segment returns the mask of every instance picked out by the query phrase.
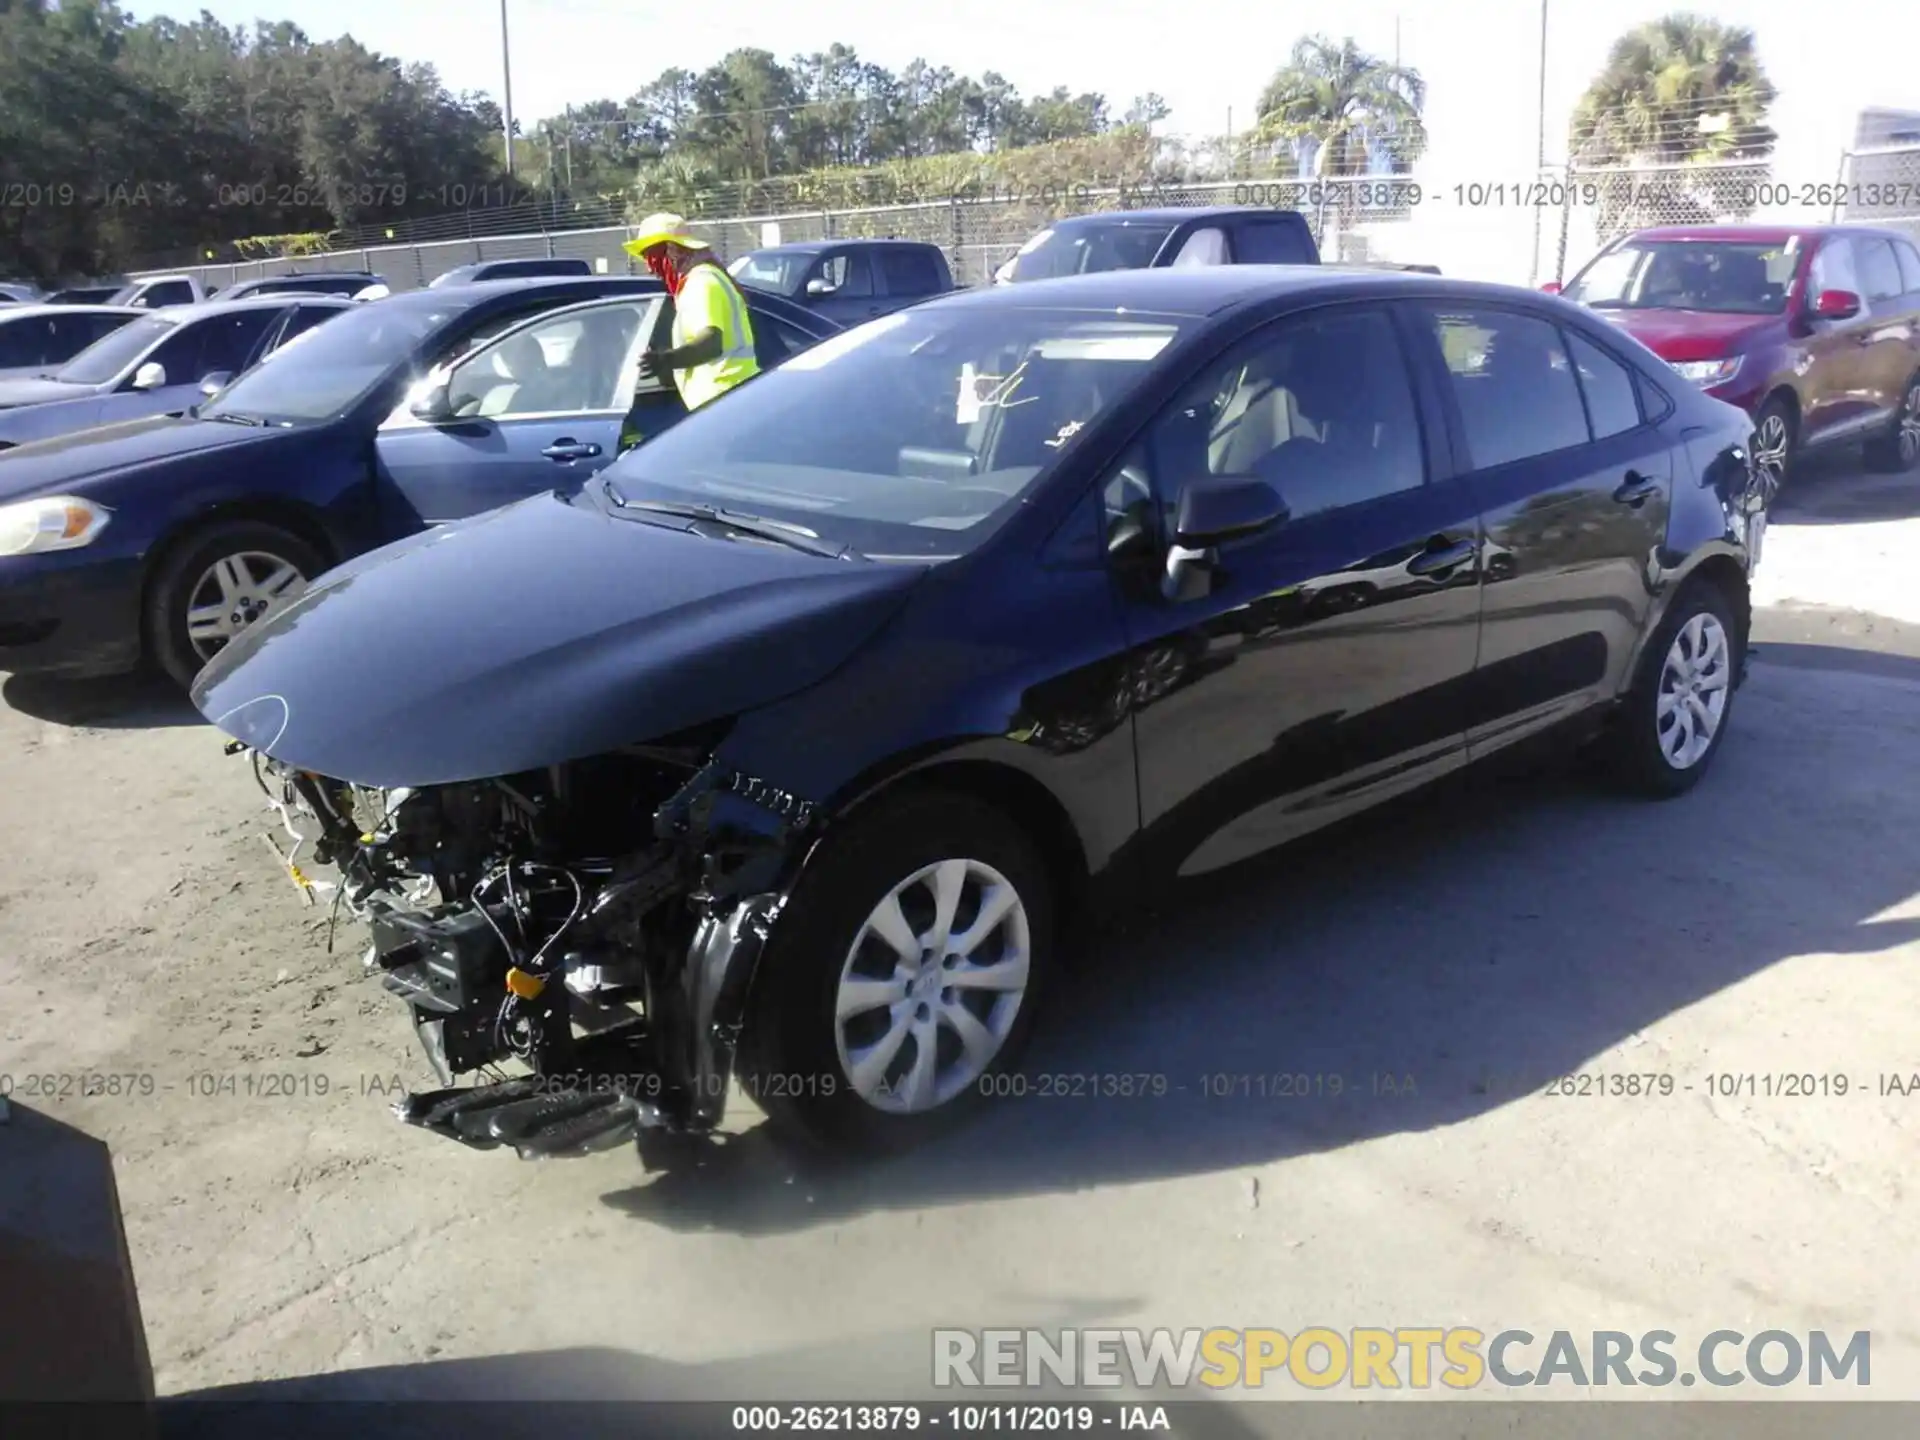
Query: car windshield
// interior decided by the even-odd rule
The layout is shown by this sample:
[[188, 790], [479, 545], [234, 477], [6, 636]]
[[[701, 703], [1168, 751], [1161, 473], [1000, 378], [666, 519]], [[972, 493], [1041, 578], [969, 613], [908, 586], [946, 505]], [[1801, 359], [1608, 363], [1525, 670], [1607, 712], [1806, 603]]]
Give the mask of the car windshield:
[[1184, 317], [996, 306], [901, 312], [845, 332], [771, 370], [629, 453], [607, 471], [609, 499], [701, 505], [771, 519], [878, 559], [939, 559], [973, 549], [1000, 525], [1085, 427], [1123, 402], [1155, 358], [1194, 321]]
[[786, 296], [796, 295], [810, 262], [815, 258], [812, 252], [782, 252], [760, 251], [741, 256], [729, 268], [729, 274], [740, 283]]
[[1021, 248], [1007, 277], [1016, 282], [1096, 272], [1148, 267], [1174, 228], [1173, 222], [1155, 223], [1115, 220], [1110, 222], [1083, 224], [1040, 231]]
[[1598, 258], [1564, 290], [1566, 297], [1597, 309], [1663, 309], [1735, 314], [1776, 314], [1784, 312], [1800, 249], [1796, 239], [1777, 242], [1664, 241], [1629, 243]]
[[285, 345], [237, 379], [199, 412], [204, 419], [244, 419], [289, 426], [324, 422], [339, 417], [367, 396], [415, 352], [421, 341], [463, 308], [454, 302], [443, 305], [378, 305], [344, 311]]
[[176, 327], [178, 322], [170, 317], [152, 315], [126, 324], [81, 352], [56, 373], [55, 379], [66, 383], [95, 385], [108, 383]]

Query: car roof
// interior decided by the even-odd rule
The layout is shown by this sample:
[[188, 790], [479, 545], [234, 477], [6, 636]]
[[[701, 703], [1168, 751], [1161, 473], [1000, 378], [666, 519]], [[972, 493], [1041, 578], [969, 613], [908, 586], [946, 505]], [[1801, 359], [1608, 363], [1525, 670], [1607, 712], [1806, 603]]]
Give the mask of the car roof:
[[136, 307], [99, 304], [58, 304], [26, 303], [10, 307], [0, 313], [0, 319], [31, 315], [103, 314], [133, 317], [154, 312]]
[[834, 239], [791, 241], [773, 245], [757, 247], [752, 253], [757, 254], [778, 253], [811, 254], [830, 248], [904, 246], [910, 246], [939, 249], [933, 242], [900, 237], [847, 237]]
[[[426, 308], [443, 307], [451, 303], [472, 307], [497, 296], [534, 293], [552, 293], [563, 297], [576, 290], [581, 301], [604, 297], [611, 298], [621, 293], [655, 293], [665, 288], [660, 281], [649, 276], [581, 275], [559, 275], [511, 278], [477, 281], [397, 292], [376, 302], [384, 307], [415, 306]], [[609, 282], [618, 282], [613, 289], [608, 289]]]
[[1160, 207], [1091, 212], [1063, 218], [1053, 222], [1047, 227], [1055, 230], [1075, 228], [1098, 223], [1176, 223], [1191, 219], [1250, 214], [1277, 215], [1298, 215], [1299, 212], [1271, 207], [1244, 205], [1223, 205], [1225, 206]]
[[376, 280], [380, 278], [375, 272], [358, 270], [318, 271], [296, 272], [279, 275], [251, 277], [233, 282], [226, 288], [231, 289], [243, 286], [253, 286], [291, 281], [341, 279], [359, 279]]
[[1278, 298], [1395, 298], [1420, 296], [1456, 300], [1526, 300], [1550, 309], [1578, 311], [1572, 304], [1517, 286], [1453, 279], [1422, 273], [1301, 264], [1297, 265], [1229, 265], [1125, 269], [965, 290], [920, 302], [914, 310], [978, 306], [1147, 311], [1199, 317], [1244, 304]]
[[295, 303], [328, 307], [348, 308], [357, 303], [348, 298], [328, 295], [298, 296], [269, 294], [226, 300], [217, 297], [196, 303], [155, 307], [146, 313], [167, 315], [179, 320], [262, 309], [273, 309]]
[[1837, 223], [1813, 223], [1804, 225], [1756, 224], [1679, 225], [1653, 227], [1633, 232], [1629, 239], [1663, 241], [1707, 241], [1765, 243], [1782, 243], [1795, 237], [1818, 238], [1834, 235], [1870, 235], [1882, 238], [1908, 238], [1892, 228], [1861, 224]]
[[591, 269], [591, 263], [583, 257], [555, 256], [534, 256], [530, 257], [509, 257], [464, 263], [449, 270], [443, 274], [461, 274], [510, 265], [571, 265], [586, 264]]

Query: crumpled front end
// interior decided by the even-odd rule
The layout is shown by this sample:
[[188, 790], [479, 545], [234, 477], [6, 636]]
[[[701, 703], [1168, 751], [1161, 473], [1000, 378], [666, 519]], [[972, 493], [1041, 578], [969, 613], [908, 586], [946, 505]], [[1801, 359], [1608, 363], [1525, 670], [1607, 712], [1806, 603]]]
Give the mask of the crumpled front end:
[[[524, 1157], [590, 1153], [634, 1139], [650, 1164], [663, 1143], [709, 1133], [722, 1121], [753, 972], [818, 822], [814, 805], [715, 761], [725, 723], [537, 771], [419, 789], [373, 790], [293, 769], [237, 742], [298, 842], [281, 856], [299, 888], [371, 928], [363, 964], [405, 1007], [441, 1087], [408, 1096], [395, 1110], [409, 1122], [478, 1148], [512, 1147]], [[337, 870], [337, 881], [309, 877], [308, 860]]]

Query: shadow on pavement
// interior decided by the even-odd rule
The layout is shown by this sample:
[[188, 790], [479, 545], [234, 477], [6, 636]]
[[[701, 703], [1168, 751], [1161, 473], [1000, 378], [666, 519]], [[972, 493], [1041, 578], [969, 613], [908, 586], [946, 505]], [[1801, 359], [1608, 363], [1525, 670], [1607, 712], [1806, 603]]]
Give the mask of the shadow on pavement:
[[[1871, 828], [1814, 816], [1817, 774], [1781, 778], [1773, 741], [1734, 730], [1712, 774], [1691, 796], [1667, 805], [1617, 798], [1566, 772], [1474, 778], [1195, 885], [1157, 917], [1096, 945], [1056, 987], [1014, 1095], [939, 1142], [887, 1161], [837, 1164], [790, 1153], [759, 1127], [649, 1181], [602, 1196], [611, 1209], [676, 1230], [765, 1234], [806, 1230], [865, 1213], [1138, 1183], [1253, 1166], [1472, 1119], [1544, 1087], [1656, 1023], [1789, 957], [1810, 954], [1872, 955], [1920, 938], [1920, 919], [1870, 919], [1915, 893], [1910, 859]], [[1821, 855], [1811, 864], [1794, 833], [1817, 822]]]
[[[1221, 1406], [1194, 1392], [1065, 1391], [1054, 1384], [1017, 1393], [933, 1389], [931, 1332], [921, 1328], [690, 1366], [614, 1348], [584, 1348], [396, 1365], [226, 1386], [163, 1399], [157, 1407], [159, 1440], [293, 1440], [297, 1437], [351, 1435], [356, 1440], [432, 1435], [455, 1440], [491, 1440], [495, 1437], [667, 1436], [739, 1433], [731, 1408], [808, 1397], [856, 1405], [915, 1405], [923, 1414], [919, 1426], [879, 1426], [896, 1431], [952, 1428], [929, 1418], [953, 1404], [1016, 1400], [1030, 1403], [1169, 1403], [1182, 1399], [1180, 1434], [1235, 1440], [1272, 1430], [1250, 1423], [1261, 1408], [1280, 1420], [1280, 1407]], [[1049, 1330], [1151, 1323], [1140, 1316], [1143, 1300], [1042, 1302], [1028, 1323]], [[828, 1429], [872, 1428], [837, 1424]]]
[[35, 675], [10, 675], [0, 685], [0, 697], [18, 713], [52, 723], [84, 728], [111, 729], [150, 729], [197, 725], [205, 722], [178, 687], [160, 674], [140, 674], [81, 680]]
[[1818, 526], [1900, 521], [1920, 517], [1920, 470], [1906, 474], [1885, 474], [1863, 471], [1857, 451], [1849, 448], [1817, 453], [1804, 460], [1772, 507], [1771, 522], [1780, 526]]

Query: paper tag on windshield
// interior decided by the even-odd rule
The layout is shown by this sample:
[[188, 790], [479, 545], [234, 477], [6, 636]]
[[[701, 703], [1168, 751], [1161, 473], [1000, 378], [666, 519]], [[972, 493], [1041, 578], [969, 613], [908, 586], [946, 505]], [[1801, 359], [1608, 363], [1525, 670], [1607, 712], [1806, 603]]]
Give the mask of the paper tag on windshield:
[[956, 410], [956, 425], [972, 425], [979, 417], [982, 407], [979, 391], [979, 377], [973, 364], [969, 362], [963, 364], [960, 374]]

